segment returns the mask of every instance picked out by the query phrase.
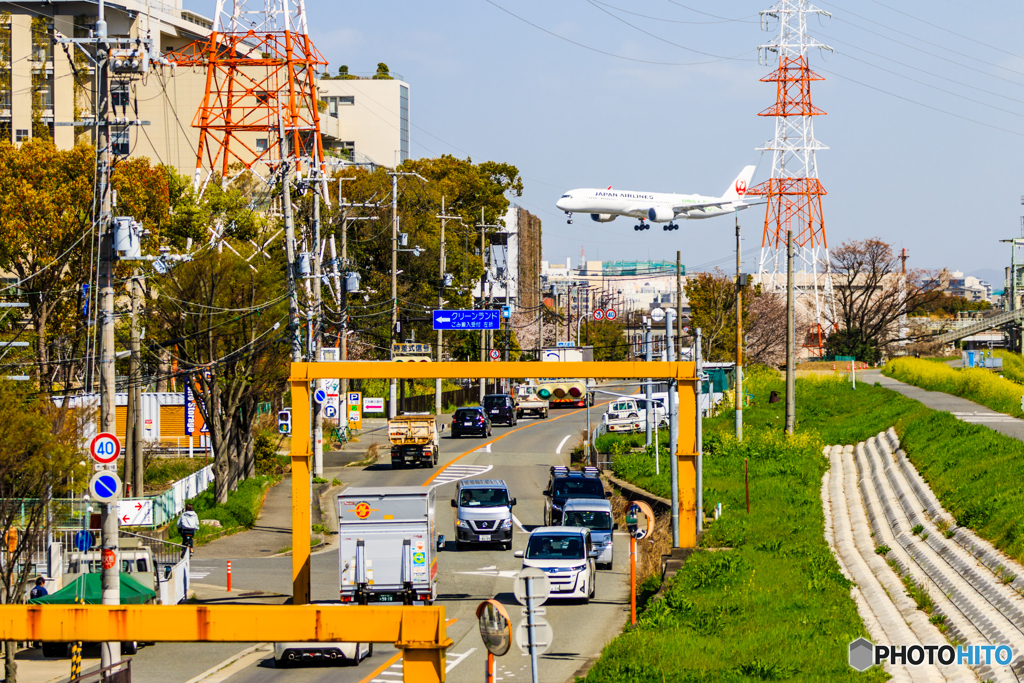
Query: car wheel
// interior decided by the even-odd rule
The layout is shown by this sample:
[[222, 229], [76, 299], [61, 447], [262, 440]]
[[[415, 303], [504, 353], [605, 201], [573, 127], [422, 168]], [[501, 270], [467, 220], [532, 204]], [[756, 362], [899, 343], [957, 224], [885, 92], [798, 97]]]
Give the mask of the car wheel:
[[590, 587], [589, 599], [594, 600], [596, 597], [596, 574], [592, 579]]
[[69, 652], [70, 644], [63, 642], [42, 642], [42, 654], [44, 658], [61, 658], [69, 656]]
[[504, 551], [508, 551], [512, 549], [512, 542], [510, 541], [502, 544], [503, 548]]
[[129, 641], [121, 643], [121, 655], [134, 655], [138, 653], [138, 645], [137, 641]]
[[455, 548], [457, 552], [461, 552], [464, 548], [464, 545], [460, 540], [456, 539], [455, 544]]
[[403, 469], [403, 464], [401, 463], [396, 462], [392, 462], [392, 469], [395, 470]]

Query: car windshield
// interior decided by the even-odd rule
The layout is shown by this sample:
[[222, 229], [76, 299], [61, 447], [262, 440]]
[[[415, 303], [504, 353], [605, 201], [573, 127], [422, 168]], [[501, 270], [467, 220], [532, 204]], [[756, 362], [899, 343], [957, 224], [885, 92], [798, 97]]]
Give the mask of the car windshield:
[[525, 556], [528, 559], [556, 559], [560, 560], [583, 559], [584, 555], [583, 537], [578, 534], [546, 534], [534, 535], [530, 537]]
[[604, 491], [602, 483], [598, 479], [582, 478], [566, 478], [556, 480], [554, 484], [554, 496], [572, 498], [604, 498]]
[[609, 512], [605, 511], [573, 510], [565, 512], [563, 518], [563, 526], [572, 526], [585, 527], [597, 531], [607, 531], [612, 530], [612, 518]]
[[463, 507], [496, 507], [507, 506], [509, 502], [507, 490], [499, 488], [467, 488], [462, 490], [460, 498], [459, 505]]
[[485, 397], [484, 402], [484, 407], [487, 408], [504, 407], [506, 404], [506, 400], [504, 396], [495, 396], [493, 397]]
[[461, 420], [474, 419], [480, 415], [479, 410], [460, 410], [455, 413], [454, 419]]

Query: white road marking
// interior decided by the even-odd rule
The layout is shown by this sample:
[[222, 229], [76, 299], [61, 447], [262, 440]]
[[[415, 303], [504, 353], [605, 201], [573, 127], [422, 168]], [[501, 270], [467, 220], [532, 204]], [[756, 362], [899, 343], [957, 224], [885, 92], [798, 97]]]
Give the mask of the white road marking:
[[[404, 676], [403, 664], [400, 658], [396, 663], [393, 664], [384, 671], [380, 672], [379, 676], [398, 676], [401, 680]], [[395, 679], [385, 678], [374, 678], [371, 683], [394, 683]]]
[[191, 579], [202, 579], [208, 576], [212, 572], [208, 571], [202, 571], [190, 570], [187, 576]]
[[485, 571], [496, 570], [498, 566], [487, 566], [489, 567], [478, 568], [478, 571]]
[[451, 672], [451, 670], [465, 659], [477, 649], [475, 648], [471, 648], [467, 651], [460, 654], [448, 654], [446, 657], [447, 661], [446, 672]]
[[493, 469], [493, 465], [453, 465], [446, 468], [431, 484], [431, 486], [439, 486], [466, 478], [473, 477], [477, 477]]
[[512, 518], [514, 523], [519, 529], [525, 533], [527, 532], [523, 526], [518, 518], [514, 515], [512, 515]]
[[568, 439], [571, 438], [571, 435], [566, 435], [560, 443], [556, 450], [556, 454], [560, 454], [562, 448]]
[[980, 423], [984, 422], [997, 423], [1017, 423], [1018, 419], [1004, 414], [989, 412], [975, 412], [950, 412], [953, 416], [963, 421], [971, 423]]
[[517, 569], [518, 570], [501, 570], [477, 571], [453, 572], [457, 574], [483, 576], [502, 578], [514, 578], [522, 571]]

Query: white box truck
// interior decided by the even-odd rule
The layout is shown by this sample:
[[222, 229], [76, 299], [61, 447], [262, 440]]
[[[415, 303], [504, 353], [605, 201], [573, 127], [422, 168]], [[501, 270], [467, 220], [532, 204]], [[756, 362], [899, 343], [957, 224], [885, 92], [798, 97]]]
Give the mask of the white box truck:
[[371, 488], [349, 487], [337, 495], [341, 602], [359, 604], [431, 604], [436, 597], [438, 573], [437, 553], [444, 545], [444, 536], [438, 536], [435, 515], [435, 491], [433, 487], [406, 486]]

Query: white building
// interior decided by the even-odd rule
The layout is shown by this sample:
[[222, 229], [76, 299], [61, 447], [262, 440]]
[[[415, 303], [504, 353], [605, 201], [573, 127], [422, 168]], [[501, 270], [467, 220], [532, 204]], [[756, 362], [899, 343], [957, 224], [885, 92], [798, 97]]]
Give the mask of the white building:
[[331, 140], [324, 139], [325, 153], [363, 163], [372, 163], [378, 166], [394, 167], [409, 158], [410, 133], [409, 128], [409, 85], [398, 78], [382, 79], [351, 77], [347, 79], [320, 79], [317, 85], [319, 99], [327, 103], [327, 109], [321, 116], [328, 119], [328, 131], [337, 123], [337, 132]]

